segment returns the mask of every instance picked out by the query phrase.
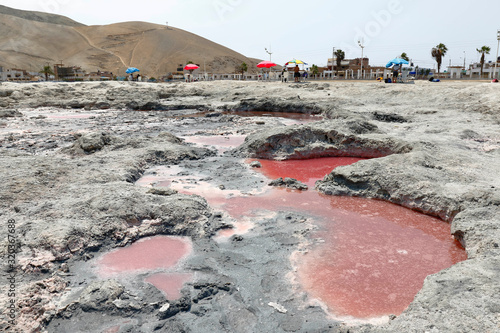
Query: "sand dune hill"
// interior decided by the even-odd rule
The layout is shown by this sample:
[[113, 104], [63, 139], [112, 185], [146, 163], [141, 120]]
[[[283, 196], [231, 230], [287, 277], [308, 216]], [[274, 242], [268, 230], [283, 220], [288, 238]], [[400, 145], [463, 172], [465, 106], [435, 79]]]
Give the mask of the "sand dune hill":
[[[230, 49], [188, 32], [180, 29], [142, 22], [126, 22], [103, 26], [93, 26], [79, 27], [75, 29], [83, 35], [93, 47], [102, 52], [95, 54], [95, 60], [103, 63], [107, 68], [111, 68], [118, 72], [122, 72], [129, 66], [137, 67], [147, 73], [156, 74], [176, 71], [178, 64], [185, 64], [189, 61], [206, 66], [207, 71], [224, 72], [233, 72], [235, 67], [245, 61], [248, 65], [256, 65], [256, 60], [248, 58]], [[111, 53], [115, 58], [110, 57]]]
[[106, 70], [122, 76], [128, 66], [133, 66], [141, 69], [141, 73], [151, 76], [157, 76], [176, 71], [178, 65], [191, 61], [205, 67], [208, 72], [223, 73], [233, 73], [235, 67], [245, 62], [251, 70], [256, 69], [255, 65], [260, 60], [248, 58], [228, 48], [181, 29], [143, 22], [129, 22], [100, 26], [85, 26], [66, 18], [55, 15], [44, 16], [37, 12], [25, 12], [19, 13], [2, 6], [0, 10], [0, 65], [9, 68], [21, 68], [29, 70], [40, 70], [44, 65], [57, 63], [61, 61], [68, 66], [80, 66], [87, 71]]
[[56, 24], [71, 26], [83, 26], [84, 24], [75, 21], [67, 17], [53, 14], [34, 11], [30, 11], [20, 10], [0, 5], [0, 13], [21, 18], [28, 20]]

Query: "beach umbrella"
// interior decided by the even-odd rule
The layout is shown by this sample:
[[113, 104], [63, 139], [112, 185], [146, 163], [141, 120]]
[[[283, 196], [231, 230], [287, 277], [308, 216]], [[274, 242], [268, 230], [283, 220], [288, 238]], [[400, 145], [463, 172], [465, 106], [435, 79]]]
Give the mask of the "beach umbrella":
[[257, 65], [258, 68], [270, 68], [278, 65], [270, 61], [263, 61], [258, 64]]
[[277, 66], [278, 65], [270, 61], [263, 61], [258, 64], [257, 65], [258, 68], [269, 68], [269, 74], [271, 71], [271, 67]]
[[305, 64], [307, 65], [307, 63], [305, 63], [305, 62], [301, 60], [294, 59], [289, 61], [286, 64], [286, 65], [291, 64]]
[[200, 67], [194, 64], [189, 64], [184, 67], [185, 71], [186, 70], [192, 71], [199, 68]]
[[134, 67], [129, 67], [126, 71], [127, 74], [131, 74], [137, 72], [141, 71], [140, 70]]
[[394, 65], [397, 65], [408, 64], [410, 63], [406, 60], [401, 58], [394, 58], [387, 63], [386, 68], [388, 68]]
[[[188, 70], [190, 73], [191, 76], [192, 74], [192, 72], [197, 69], [199, 68], [199, 66], [194, 64], [189, 64], [184, 67], [184, 70]], [[188, 81], [191, 81], [191, 79], [189, 75], [188, 77]]]
[[295, 59], [294, 59], [290, 61], [289, 61], [284, 65], [287, 66], [290, 64], [298, 65], [303, 64], [301, 65], [306, 65], [308, 64], [303, 61]]
[[308, 64], [301, 60], [294, 59], [292, 60], [287, 62], [285, 65], [287, 68], [290, 65], [294, 65], [292, 66], [298, 65], [302, 65], [302, 69], [304, 70], [304, 66]]

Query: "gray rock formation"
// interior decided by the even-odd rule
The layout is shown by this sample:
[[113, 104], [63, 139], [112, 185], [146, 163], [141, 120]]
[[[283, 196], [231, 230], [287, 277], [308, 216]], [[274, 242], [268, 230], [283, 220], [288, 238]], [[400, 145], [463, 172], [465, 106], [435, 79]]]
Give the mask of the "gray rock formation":
[[269, 186], [282, 187], [299, 190], [307, 190], [308, 186], [305, 184], [295, 179], [287, 177], [284, 179], [280, 177], [280, 178], [277, 179], [272, 181], [268, 184]]

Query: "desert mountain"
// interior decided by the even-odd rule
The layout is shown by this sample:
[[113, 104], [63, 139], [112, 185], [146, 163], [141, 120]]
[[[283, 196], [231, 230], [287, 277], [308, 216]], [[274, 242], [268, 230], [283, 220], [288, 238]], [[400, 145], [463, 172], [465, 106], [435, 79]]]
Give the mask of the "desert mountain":
[[48, 23], [64, 25], [71, 26], [83, 26], [83, 24], [70, 19], [64, 16], [47, 13], [41, 12], [20, 10], [0, 5], [0, 14], [4, 14], [21, 18], [28, 20]]
[[190, 61], [205, 67], [208, 72], [221, 73], [233, 73], [235, 67], [245, 62], [252, 71], [259, 60], [246, 57], [228, 48], [199, 36], [180, 29], [144, 22], [129, 22], [98, 26], [86, 26], [63, 16], [37, 12], [21, 11], [0, 5], [0, 65], [9, 68], [20, 68], [33, 71], [41, 70], [45, 65], [63, 62], [65, 66], [79, 66], [88, 71], [111, 71], [117, 75], [125, 75], [125, 69], [131, 66], [139, 68], [143, 74], [156, 77], [171, 72], [175, 72], [179, 64], [185, 64]]

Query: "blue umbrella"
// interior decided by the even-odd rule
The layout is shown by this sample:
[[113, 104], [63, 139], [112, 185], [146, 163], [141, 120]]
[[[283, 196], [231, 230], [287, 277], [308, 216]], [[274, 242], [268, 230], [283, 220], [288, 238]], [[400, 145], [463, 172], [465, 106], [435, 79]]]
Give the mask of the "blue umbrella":
[[390, 67], [397, 64], [399, 65], [404, 64], [408, 64], [410, 63], [406, 60], [401, 58], [394, 58], [387, 63], [386, 68]]
[[137, 72], [141, 71], [140, 70], [134, 67], [129, 67], [126, 71], [127, 74], [131, 74]]

